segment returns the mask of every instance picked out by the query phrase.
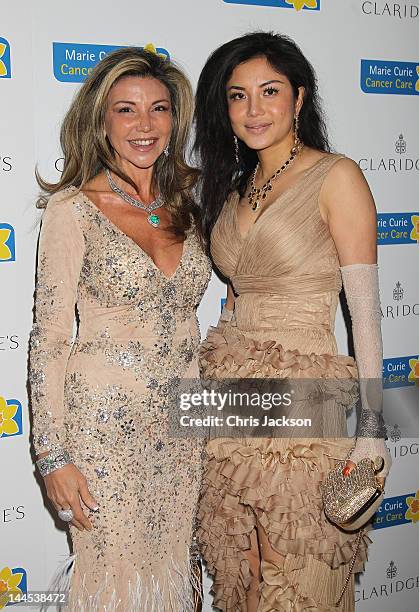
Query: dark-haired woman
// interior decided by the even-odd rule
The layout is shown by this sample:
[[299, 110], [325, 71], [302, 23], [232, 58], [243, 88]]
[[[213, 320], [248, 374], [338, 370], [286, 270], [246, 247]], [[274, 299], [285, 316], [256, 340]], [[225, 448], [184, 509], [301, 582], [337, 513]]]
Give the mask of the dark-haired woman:
[[[214, 578], [215, 606], [224, 611], [352, 611], [354, 607], [353, 575], [348, 579], [350, 563], [359, 544], [355, 570], [360, 570], [366, 558], [367, 536], [343, 532], [326, 520], [323, 512], [320, 485], [337, 460], [346, 458], [355, 441], [346, 436], [345, 407], [354, 400], [342, 382], [358, 377], [378, 381], [381, 377], [381, 338], [375, 239], [376, 233], [375, 206], [367, 185], [356, 164], [342, 155], [331, 154], [320, 110], [314, 71], [293, 40], [270, 33], [253, 33], [226, 43], [210, 56], [199, 78], [196, 109], [197, 147], [203, 167], [202, 202], [205, 226], [214, 263], [229, 281], [227, 304], [217, 328], [211, 329], [202, 349], [202, 368], [204, 379], [241, 378], [321, 379], [326, 381], [327, 396], [320, 408], [328, 436], [305, 438], [221, 438], [210, 441], [199, 513], [199, 534], [203, 555]], [[347, 474], [360, 458], [383, 456], [386, 462], [380, 477], [387, 475], [390, 459], [382, 437], [380, 414], [369, 393], [362, 393], [364, 428], [344, 469]], [[352, 318], [356, 360], [338, 354], [334, 333], [334, 320], [342, 279]]]
[[[210, 276], [210, 265], [196, 230], [196, 213], [191, 191], [197, 172], [184, 162], [193, 104], [191, 86], [183, 73], [170, 61], [144, 50], [129, 48], [116, 51], [101, 61], [76, 95], [62, 126], [61, 141], [66, 163], [59, 184], [40, 183], [50, 197], [43, 217], [39, 248], [34, 328], [31, 335], [30, 376], [34, 425], [33, 440], [47, 493], [61, 520], [70, 523], [73, 551], [51, 587], [57, 592], [70, 586], [70, 609], [75, 612], [193, 612], [199, 593], [195, 561], [190, 551], [202, 466], [200, 441], [173, 438], [168, 431], [168, 389], [174, 389], [182, 377], [198, 377], [197, 351], [200, 339], [195, 311]], [[72, 340], [75, 309], [78, 315], [77, 336]]]

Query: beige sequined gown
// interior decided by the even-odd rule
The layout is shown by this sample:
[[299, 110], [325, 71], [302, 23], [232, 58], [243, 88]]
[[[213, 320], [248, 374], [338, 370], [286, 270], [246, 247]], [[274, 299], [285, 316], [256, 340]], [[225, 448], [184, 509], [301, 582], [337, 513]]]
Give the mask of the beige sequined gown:
[[[193, 230], [187, 235], [180, 264], [173, 276], [167, 278], [141, 249], [74, 187], [52, 197], [43, 216], [39, 250], [34, 326], [31, 337], [30, 366], [34, 445], [37, 453], [57, 448], [66, 448], [75, 464], [87, 478], [89, 488], [101, 508], [94, 518], [93, 532], [71, 530], [74, 553], [56, 576], [55, 585], [62, 586], [71, 571], [71, 609], [78, 612], [100, 610], [124, 612], [174, 612], [194, 610], [194, 562], [190, 552], [202, 467], [200, 441], [170, 437], [167, 431], [167, 393], [181, 377], [197, 377], [197, 351], [200, 340], [196, 310], [210, 277], [210, 265]], [[76, 339], [72, 341], [75, 312], [78, 322]]]
[[[325, 175], [340, 156], [326, 154], [312, 168], [305, 171], [295, 184], [264, 210], [245, 238], [241, 237], [237, 221], [238, 194], [234, 194], [225, 204], [212, 233], [211, 250], [216, 265], [231, 282], [237, 294], [233, 321], [211, 330], [201, 352], [204, 378], [290, 378], [329, 379], [331, 397], [323, 406], [328, 415], [327, 424], [334, 433], [334, 438], [271, 438], [219, 439], [210, 441], [199, 513], [200, 527], [198, 533], [203, 555], [214, 580], [214, 605], [223, 611], [246, 612], [246, 592], [250, 583], [249, 565], [244, 552], [250, 548], [250, 536], [257, 522], [263, 527], [276, 554], [275, 561], [262, 561], [259, 612], [354, 611], [353, 583], [352, 579], [340, 607], [334, 606], [346, 579], [356, 537], [340, 531], [327, 521], [322, 510], [320, 484], [337, 459], [345, 457], [351, 445], [350, 439], [338, 438], [346, 430], [345, 405], [354, 401], [344, 390], [357, 374], [354, 359], [338, 354], [334, 333], [334, 322], [341, 282], [337, 252], [328, 228], [319, 216], [318, 197]], [[363, 537], [356, 570], [360, 570], [366, 557], [367, 536]]]

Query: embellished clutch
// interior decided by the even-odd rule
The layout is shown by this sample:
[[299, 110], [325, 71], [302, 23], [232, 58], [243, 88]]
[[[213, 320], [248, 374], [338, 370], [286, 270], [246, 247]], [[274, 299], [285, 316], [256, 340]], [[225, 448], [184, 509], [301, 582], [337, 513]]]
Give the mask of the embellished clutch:
[[346, 462], [342, 461], [330, 472], [322, 485], [322, 496], [325, 515], [330, 521], [346, 531], [354, 531], [364, 526], [377, 510], [383, 499], [383, 487], [377, 482], [376, 473], [380, 471], [384, 461], [382, 457], [377, 457], [374, 462], [368, 458], [362, 459], [348, 475], [344, 476], [342, 471]]

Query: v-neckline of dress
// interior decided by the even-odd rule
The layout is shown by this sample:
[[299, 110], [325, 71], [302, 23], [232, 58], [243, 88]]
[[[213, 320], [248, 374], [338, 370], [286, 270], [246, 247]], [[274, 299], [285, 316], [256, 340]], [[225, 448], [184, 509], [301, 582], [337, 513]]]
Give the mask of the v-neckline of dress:
[[181, 256], [174, 272], [168, 277], [157, 265], [149, 254], [133, 239], [129, 236], [104, 213], [82, 190], [73, 186], [74, 189], [78, 190], [80, 194], [85, 201], [95, 212], [101, 218], [115, 231], [121, 235], [126, 240], [139, 250], [149, 262], [152, 267], [165, 279], [168, 281], [173, 280], [182, 266], [184, 258], [186, 254], [187, 248], [186, 244], [189, 236], [188, 232], [183, 243]]
[[238, 207], [240, 199], [238, 192], [235, 193], [235, 200], [234, 204], [233, 215], [236, 232], [241, 242], [245, 243], [252, 233], [260, 218], [265, 214], [280, 201], [281, 201], [283, 197], [289, 194], [294, 188], [298, 186], [306, 174], [306, 173], [315, 169], [322, 160], [327, 159], [328, 155], [325, 155], [320, 158], [311, 166], [302, 171], [299, 177], [294, 182], [294, 183], [287, 188], [264, 209], [261, 212], [250, 227], [245, 235], [241, 233], [238, 221]]

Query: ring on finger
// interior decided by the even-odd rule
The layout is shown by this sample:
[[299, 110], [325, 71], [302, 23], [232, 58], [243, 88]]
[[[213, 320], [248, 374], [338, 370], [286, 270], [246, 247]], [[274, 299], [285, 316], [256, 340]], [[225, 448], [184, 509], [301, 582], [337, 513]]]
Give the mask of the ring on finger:
[[74, 516], [73, 512], [70, 507], [70, 509], [63, 509], [58, 511], [58, 515], [61, 520], [65, 522], [69, 522], [73, 520]]

